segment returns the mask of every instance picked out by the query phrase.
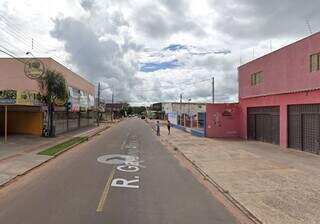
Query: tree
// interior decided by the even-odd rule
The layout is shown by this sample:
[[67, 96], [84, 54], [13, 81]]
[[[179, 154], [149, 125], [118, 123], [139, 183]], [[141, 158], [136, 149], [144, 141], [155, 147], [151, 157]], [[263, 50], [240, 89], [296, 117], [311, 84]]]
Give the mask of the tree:
[[66, 80], [65, 79], [61, 74], [55, 71], [47, 70], [44, 76], [39, 79], [40, 89], [42, 93], [42, 99], [44, 103], [48, 106], [48, 124], [49, 136], [53, 136], [54, 135], [53, 130], [53, 118], [54, 104], [65, 104], [69, 97]]
[[138, 106], [136, 107], [132, 107], [132, 112], [133, 114], [137, 114], [142, 115], [144, 111], [145, 113], [146, 109], [144, 106]]
[[131, 106], [127, 107], [127, 108], [126, 112], [127, 110], [127, 115], [131, 115], [133, 112], [133, 110]]

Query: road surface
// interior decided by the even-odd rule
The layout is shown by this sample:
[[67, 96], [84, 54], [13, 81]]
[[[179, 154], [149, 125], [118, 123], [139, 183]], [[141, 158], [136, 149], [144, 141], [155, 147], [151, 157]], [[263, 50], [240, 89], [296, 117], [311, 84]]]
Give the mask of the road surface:
[[231, 224], [236, 222], [233, 216], [217, 201], [209, 193], [186, 169], [181, 167], [175, 159], [161, 144], [144, 121], [133, 117], [122, 122], [89, 141], [76, 147], [14, 182], [0, 191], [0, 223], [13, 224], [55, 224], [60, 223], [73, 224], [127, 224], [131, 223], [138, 224], [216, 224]]

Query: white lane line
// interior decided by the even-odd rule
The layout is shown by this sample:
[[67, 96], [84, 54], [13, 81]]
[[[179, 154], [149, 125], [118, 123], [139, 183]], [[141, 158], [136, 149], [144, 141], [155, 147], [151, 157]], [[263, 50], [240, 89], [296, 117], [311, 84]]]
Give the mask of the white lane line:
[[114, 167], [111, 173], [105, 186], [101, 196], [100, 199], [98, 206], [96, 210], [96, 212], [102, 212], [103, 210], [104, 205], [107, 198], [111, 183], [112, 180], [114, 176], [115, 172], [115, 168]]
[[121, 150], [123, 150], [127, 141], [130, 134], [129, 132], [126, 136], [126, 137], [121, 146]]

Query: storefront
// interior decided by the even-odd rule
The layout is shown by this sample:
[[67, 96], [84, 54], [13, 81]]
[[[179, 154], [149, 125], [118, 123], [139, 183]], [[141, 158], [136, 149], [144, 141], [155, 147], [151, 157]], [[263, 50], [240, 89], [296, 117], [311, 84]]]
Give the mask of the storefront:
[[4, 137], [7, 142], [7, 134], [26, 134], [41, 135], [42, 133], [43, 114], [41, 109], [42, 104], [39, 98], [39, 94], [33, 91], [2, 90], [0, 92], [0, 135]]
[[43, 91], [40, 87], [39, 78], [43, 75], [46, 70], [50, 70], [60, 74], [64, 77], [69, 87], [69, 102], [60, 104], [56, 102], [54, 107], [53, 118], [53, 122], [55, 134], [57, 134], [94, 124], [95, 119], [94, 112], [94, 99], [95, 89], [94, 85], [54, 60], [50, 58], [22, 58], [18, 59], [8, 58], [0, 58], [0, 136], [4, 136], [4, 141], [7, 142], [7, 135], [21, 134], [42, 136], [48, 134], [48, 108], [44, 104], [42, 99]]

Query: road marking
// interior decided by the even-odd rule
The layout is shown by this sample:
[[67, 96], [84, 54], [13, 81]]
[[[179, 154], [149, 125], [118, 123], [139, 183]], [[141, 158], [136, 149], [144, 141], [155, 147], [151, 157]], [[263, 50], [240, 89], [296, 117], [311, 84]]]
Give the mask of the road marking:
[[117, 178], [113, 179], [112, 183], [111, 184], [112, 187], [129, 188], [133, 188], [138, 189], [140, 185], [135, 185], [131, 183], [137, 183], [139, 184], [139, 178], [140, 177], [136, 176], [136, 180], [128, 180], [121, 178]]
[[103, 210], [104, 205], [107, 198], [110, 187], [110, 185], [115, 173], [115, 170], [114, 167], [109, 177], [104, 189], [100, 198], [100, 200], [98, 206], [96, 210], [96, 212], [102, 212]]
[[126, 136], [126, 137], [121, 146], [121, 150], [123, 150], [126, 143], [128, 139], [130, 133], [129, 132]]
[[139, 159], [138, 157], [130, 155], [114, 154], [110, 154], [112, 155], [104, 155], [97, 158], [97, 161], [101, 163], [109, 164], [120, 165], [137, 162]]

